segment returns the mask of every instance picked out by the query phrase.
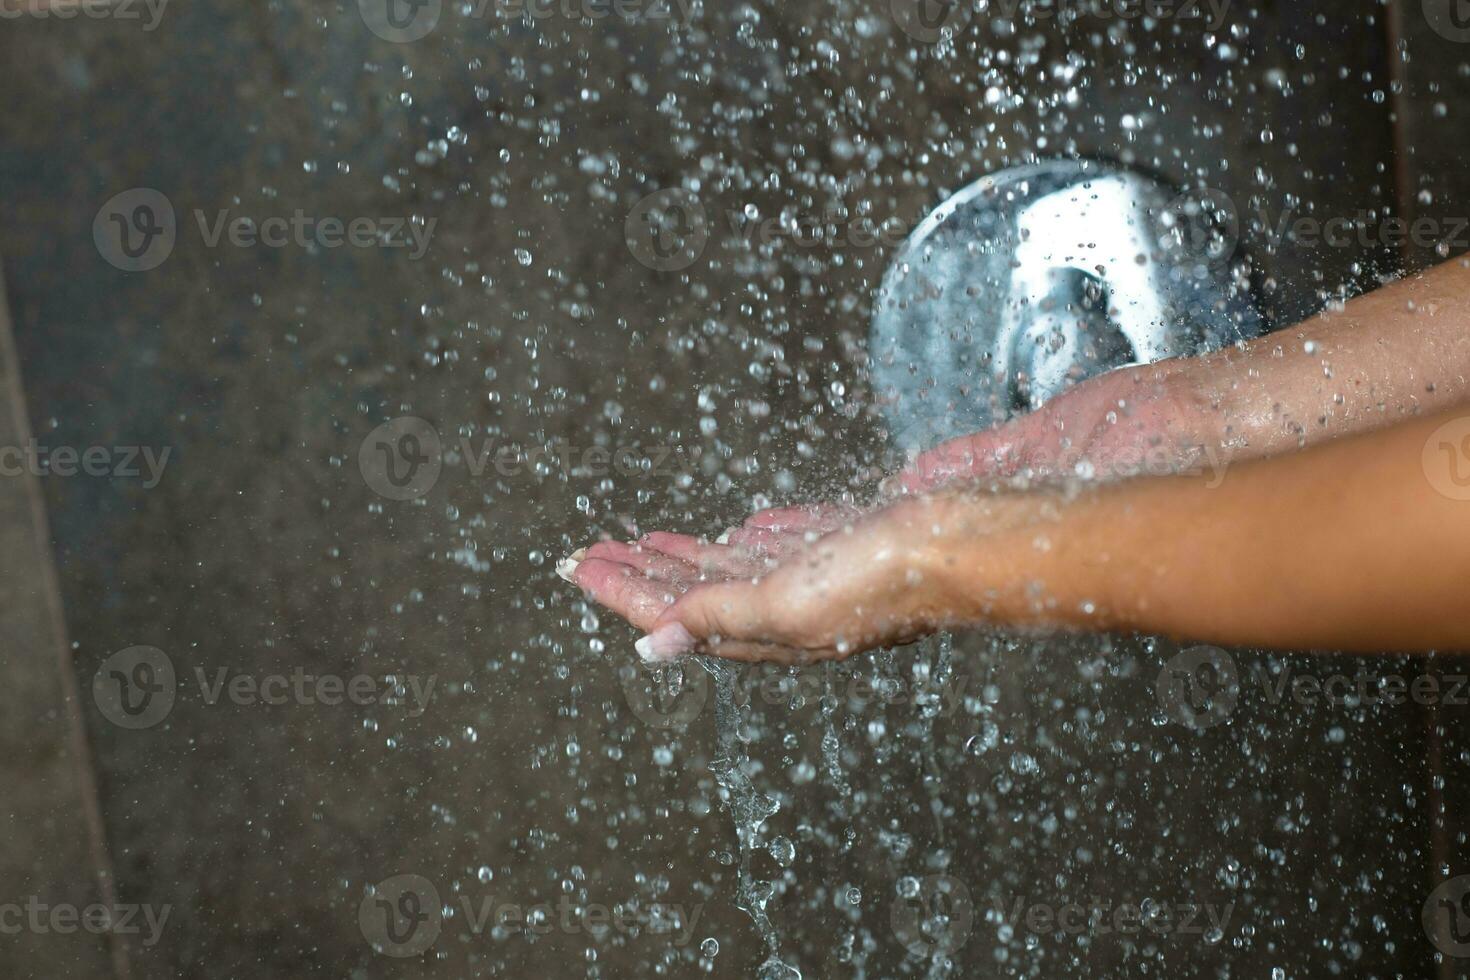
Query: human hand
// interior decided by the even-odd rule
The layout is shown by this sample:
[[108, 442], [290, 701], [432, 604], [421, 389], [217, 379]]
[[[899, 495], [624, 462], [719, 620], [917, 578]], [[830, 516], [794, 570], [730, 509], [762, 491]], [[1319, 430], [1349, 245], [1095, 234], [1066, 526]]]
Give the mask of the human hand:
[[952, 483], [1023, 476], [1033, 480], [1082, 479], [1103, 481], [1145, 474], [1158, 475], [1181, 471], [1208, 457], [1212, 464], [1218, 462], [1218, 442], [1211, 437], [1214, 420], [1208, 416], [1202, 393], [1194, 389], [1188, 361], [1167, 361], [1118, 369], [1089, 379], [1062, 393], [1034, 411], [987, 430], [955, 438], [927, 450], [885, 484], [888, 489], [901, 492], [924, 492]]
[[838, 520], [833, 512], [790, 514], [786, 525], [769, 516], [770, 527], [789, 527], [798, 518], [803, 529], [798, 536], [758, 527], [724, 544], [658, 531], [633, 544], [606, 541], [589, 547], [558, 570], [595, 600], [650, 634], [636, 645], [646, 661], [665, 662], [695, 650], [735, 660], [793, 663], [838, 659], [881, 645], [912, 641], [949, 623], [947, 587], [941, 561], [947, 509], [944, 500], [914, 496], [865, 513], [847, 511], [840, 527], [817, 533], [812, 522]]
[[[1080, 383], [1035, 410], [990, 429], [958, 437], [928, 449], [882, 483], [880, 497], [934, 491], [956, 483], [1018, 478], [1044, 482], [1082, 479], [1098, 481], [1182, 472], [1206, 462], [1217, 471], [1224, 466], [1224, 449], [1216, 433], [1222, 425], [1217, 413], [1209, 412], [1209, 396], [1193, 380], [1198, 373], [1193, 361], [1174, 360], [1118, 369]], [[852, 505], [821, 504], [760, 510], [718, 540], [777, 553], [841, 526], [858, 512]]]

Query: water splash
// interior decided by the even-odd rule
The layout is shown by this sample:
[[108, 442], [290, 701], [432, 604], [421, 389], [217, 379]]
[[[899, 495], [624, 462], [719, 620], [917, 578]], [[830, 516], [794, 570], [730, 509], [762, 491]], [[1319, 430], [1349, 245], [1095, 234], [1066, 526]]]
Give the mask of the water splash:
[[736, 666], [713, 657], [704, 657], [697, 660], [713, 677], [715, 690], [716, 752], [710, 768], [726, 797], [729, 810], [734, 820], [739, 852], [736, 905], [751, 917], [765, 944], [767, 959], [759, 966], [758, 980], [800, 980], [801, 972], [782, 960], [780, 936], [768, 913], [767, 907], [774, 891], [774, 883], [754, 878], [751, 869], [752, 855], [760, 848], [761, 830], [766, 821], [779, 810], [779, 802], [758, 790], [741, 766], [748, 757], [740, 733], [739, 707], [735, 695]]
[[828, 777], [841, 799], [845, 801], [851, 797], [852, 790], [841, 767], [840, 750], [840, 740], [835, 721], [838, 699], [834, 689], [834, 675], [838, 669], [836, 665], [830, 662], [824, 667], [823, 692], [820, 708], [824, 728], [821, 744], [822, 754]]

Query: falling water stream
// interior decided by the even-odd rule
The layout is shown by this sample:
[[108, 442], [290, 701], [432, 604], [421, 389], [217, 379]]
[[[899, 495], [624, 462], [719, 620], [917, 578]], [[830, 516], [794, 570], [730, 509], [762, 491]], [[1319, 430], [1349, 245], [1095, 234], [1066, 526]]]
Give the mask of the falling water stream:
[[[784, 959], [780, 930], [771, 905], [776, 883], [755, 877], [751, 860], [763, 850], [763, 827], [781, 809], [778, 800], [760, 790], [745, 769], [750, 760], [742, 733], [741, 705], [736, 690], [741, 667], [716, 658], [699, 658], [699, 663], [713, 678], [715, 699], [715, 752], [710, 768], [725, 796], [739, 846], [735, 904], [750, 917], [762, 939], [766, 957], [758, 971], [759, 980], [800, 980], [802, 973]], [[910, 660], [914, 715], [908, 730], [917, 739], [917, 754], [923, 765], [923, 783], [934, 828], [934, 844], [925, 864], [928, 871], [943, 872], [950, 864], [945, 832], [944, 778], [939, 756], [935, 724], [941, 709], [940, 691], [953, 675], [953, 636], [946, 633], [927, 639], [905, 653]], [[828, 781], [838, 798], [833, 803], [834, 816], [846, 823], [853, 819], [853, 791], [843, 768], [837, 718], [840, 703], [836, 679], [853, 668], [830, 663], [823, 665], [820, 713], [822, 719], [821, 756]], [[935, 979], [951, 975], [950, 951], [941, 943], [933, 949], [927, 975]], [[880, 684], [903, 685], [892, 650], [879, 651]], [[943, 910], [933, 910], [939, 920], [922, 923], [927, 931], [940, 934], [946, 925]], [[861, 954], [849, 948], [849, 960], [858, 978], [865, 976]], [[856, 841], [856, 833], [847, 834], [843, 850], [850, 850]]]
[[751, 869], [751, 861], [760, 841], [762, 825], [780, 809], [777, 801], [759, 791], [741, 766], [748, 756], [740, 734], [740, 715], [735, 693], [737, 668], [733, 664], [713, 658], [701, 658], [700, 662], [715, 680], [716, 749], [711, 769], [726, 797], [735, 826], [739, 852], [736, 905], [752, 917], [765, 945], [767, 957], [758, 974], [761, 980], [800, 980], [800, 972], [782, 961], [780, 935], [770, 916], [768, 906], [775, 887], [772, 882], [755, 879]]

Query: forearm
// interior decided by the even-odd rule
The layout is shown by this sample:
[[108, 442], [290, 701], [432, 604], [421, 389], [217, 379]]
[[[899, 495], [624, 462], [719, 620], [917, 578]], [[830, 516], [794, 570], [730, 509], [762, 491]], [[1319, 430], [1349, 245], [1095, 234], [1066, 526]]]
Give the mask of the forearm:
[[1470, 263], [1457, 259], [1351, 300], [1301, 324], [1204, 357], [1168, 362], [1173, 388], [1202, 424], [1206, 442], [1227, 448], [1231, 459], [1244, 460], [1313, 445], [1338, 436], [1371, 431], [1415, 416], [1448, 410], [1470, 401]]
[[1470, 444], [1430, 445], [1428, 461], [1442, 469], [1426, 473], [1426, 442], [1448, 418], [1438, 416], [1291, 455], [1235, 466], [1217, 486], [1201, 476], [1148, 479], [1094, 489], [1072, 502], [1032, 501], [1027, 520], [1002, 533], [977, 533], [993, 523], [993, 502], [956, 499], [943, 560], [956, 621], [1139, 631], [1231, 645], [1362, 650], [1470, 648], [1470, 502], [1441, 493], [1458, 475], [1470, 482]]

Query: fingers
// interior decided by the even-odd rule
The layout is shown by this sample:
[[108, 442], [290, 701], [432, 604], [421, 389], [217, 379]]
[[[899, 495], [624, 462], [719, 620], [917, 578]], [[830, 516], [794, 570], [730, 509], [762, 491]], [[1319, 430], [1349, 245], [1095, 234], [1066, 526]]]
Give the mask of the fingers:
[[1009, 475], [1016, 467], [1018, 453], [1015, 426], [1004, 425], [997, 428], [952, 439], [922, 453], [894, 478], [902, 489], [914, 493], [936, 489], [953, 480]]
[[697, 641], [707, 641], [717, 636], [723, 639], [769, 641], [768, 605], [758, 584], [746, 580], [724, 583], [698, 585], [685, 592], [680, 600], [664, 611], [655, 628], [676, 624], [684, 628]]
[[590, 548], [589, 556], [582, 559], [571, 573], [572, 580], [594, 600], [642, 630], [650, 630], [665, 610], [685, 590], [681, 586], [648, 578], [632, 566], [619, 562], [590, 557]]
[[[780, 621], [795, 611], [782, 588], [761, 590], [765, 575], [780, 574], [780, 562], [806, 550], [825, 534], [858, 520], [858, 512], [850, 507], [831, 506], [818, 508], [787, 508], [759, 513], [745, 526], [730, 530], [723, 545], [690, 535], [653, 531], [634, 544], [606, 541], [577, 552], [558, 566], [558, 571], [602, 605], [649, 634], [635, 644], [646, 661], [663, 663], [694, 651], [735, 660], [796, 664], [844, 657], [854, 650], [836, 650], [833, 637], [840, 635], [823, 623], [781, 628]], [[800, 606], [805, 621], [833, 604], [820, 594]], [[833, 556], [824, 553], [822, 579], [829, 575]], [[804, 575], [817, 570], [809, 564], [801, 566]]]
[[744, 527], [748, 529], [757, 528], [789, 533], [802, 533], [810, 531], [820, 534], [829, 532], [852, 518], [856, 510], [833, 503], [808, 506], [773, 508], [758, 512], [746, 520]]
[[767, 611], [768, 607], [758, 585], [743, 581], [694, 587], [661, 614], [648, 635], [634, 645], [645, 661], [651, 663], [668, 662], [701, 649], [728, 659], [758, 661], [780, 655], [768, 634]]
[[639, 540], [639, 545], [670, 557], [678, 559], [696, 568], [702, 568], [718, 559], [722, 547], [695, 536], [656, 531], [648, 534]]
[[686, 587], [699, 579], [699, 570], [691, 564], [653, 549], [615, 541], [605, 541], [591, 546], [585, 550], [585, 557], [621, 563], [637, 570], [649, 578]]
[[776, 531], [758, 527], [742, 527], [728, 532], [727, 543], [731, 549], [743, 552], [747, 564], [758, 567], [760, 562], [750, 560], [759, 557], [778, 558], [787, 555], [808, 545], [811, 540], [819, 536], [819, 532], [810, 530], [801, 532]]
[[696, 651], [734, 661], [796, 664], [843, 658], [837, 650], [826, 644], [807, 647], [789, 635], [779, 621], [778, 607], [761, 583], [743, 581], [695, 586], [665, 610], [648, 636], [636, 644], [640, 653], [649, 662], [666, 662]]
[[640, 546], [677, 559], [698, 570], [705, 579], [724, 579], [758, 574], [766, 568], [766, 564], [759, 553], [747, 547], [714, 544], [695, 537], [664, 532], [652, 532], [640, 541]]

